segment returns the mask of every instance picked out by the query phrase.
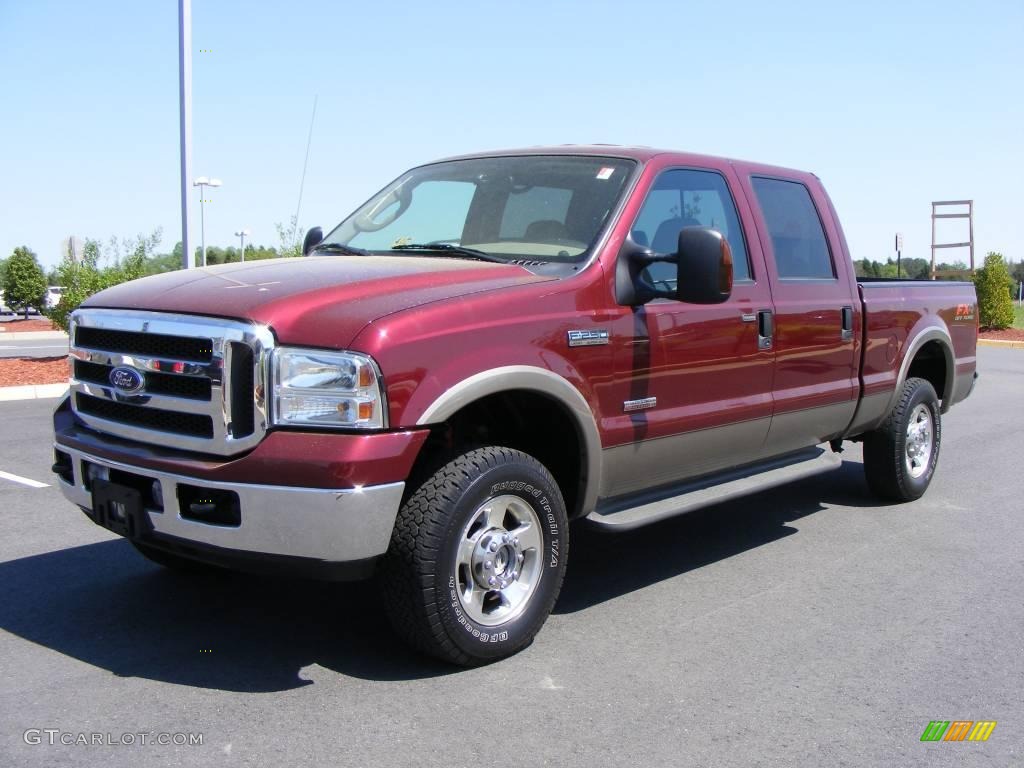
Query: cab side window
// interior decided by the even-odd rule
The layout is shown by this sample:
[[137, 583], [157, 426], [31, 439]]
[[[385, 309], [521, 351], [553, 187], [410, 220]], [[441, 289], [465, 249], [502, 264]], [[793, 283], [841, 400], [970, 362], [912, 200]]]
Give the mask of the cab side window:
[[776, 266], [780, 279], [835, 279], [834, 267], [821, 221], [807, 188], [799, 182], [771, 178], [755, 177], [751, 180], [771, 239]]
[[[734, 281], [749, 280], [751, 275], [746, 247], [738, 214], [724, 178], [718, 172], [676, 169], [663, 172], [652, 187], [633, 226], [631, 234], [634, 241], [659, 253], [666, 254], [676, 253], [679, 232], [686, 227], [710, 227], [720, 232], [732, 248], [734, 267]], [[650, 266], [644, 273], [648, 280], [663, 287], [675, 285], [675, 266], [667, 263], [658, 263]]]

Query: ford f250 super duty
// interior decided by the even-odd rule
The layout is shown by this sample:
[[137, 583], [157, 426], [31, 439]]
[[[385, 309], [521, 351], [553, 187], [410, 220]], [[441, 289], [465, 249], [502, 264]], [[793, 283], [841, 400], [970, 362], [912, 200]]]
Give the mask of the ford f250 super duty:
[[458, 664], [478, 664], [515, 653], [535, 637], [555, 603], [567, 565], [572, 520], [625, 530], [837, 465], [843, 441], [861, 441], [867, 485], [885, 500], [910, 501], [926, 492], [940, 455], [940, 415], [970, 394], [976, 379], [977, 299], [970, 283], [858, 280], [838, 218], [820, 181], [810, 173], [690, 154], [599, 146], [523, 150], [462, 157], [416, 167], [384, 188], [325, 236], [318, 227], [305, 236], [305, 258], [233, 264], [163, 274], [112, 287], [88, 299], [71, 317], [71, 392], [55, 412], [55, 472], [64, 495], [96, 523], [127, 538], [143, 555], [169, 568], [273, 569], [337, 578], [376, 577], [394, 631], [418, 649]]

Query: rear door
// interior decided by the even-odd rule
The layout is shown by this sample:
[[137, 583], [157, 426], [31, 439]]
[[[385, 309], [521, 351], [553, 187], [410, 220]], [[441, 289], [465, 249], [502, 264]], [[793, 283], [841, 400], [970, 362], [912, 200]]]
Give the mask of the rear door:
[[756, 215], [757, 226], [766, 260], [775, 312], [774, 321], [775, 372], [774, 381], [774, 410], [764, 454], [771, 456], [814, 445], [840, 435], [852, 419], [859, 397], [858, 367], [860, 310], [851, 273], [830, 208], [819, 182], [812, 176], [798, 173], [792, 176], [754, 169], [745, 173], [745, 186]]

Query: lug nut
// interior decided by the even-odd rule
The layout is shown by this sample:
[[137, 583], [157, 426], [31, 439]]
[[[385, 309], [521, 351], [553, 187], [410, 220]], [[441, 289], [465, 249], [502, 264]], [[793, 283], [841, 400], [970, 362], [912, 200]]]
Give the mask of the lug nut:
[[521, 563], [524, 561], [524, 556], [521, 552], [517, 557], [518, 562]]
[[519, 541], [518, 537], [517, 537], [513, 539], [513, 544], [518, 547], [519, 545]]
[[492, 562], [490, 561], [485, 561], [484, 566], [485, 569], [490, 570], [492, 567]]
[[496, 580], [493, 576], [488, 579], [488, 584], [491, 586], [495, 585], [496, 581]]
[[497, 543], [492, 541], [488, 547], [489, 551], [494, 552], [496, 551], [498, 547]]

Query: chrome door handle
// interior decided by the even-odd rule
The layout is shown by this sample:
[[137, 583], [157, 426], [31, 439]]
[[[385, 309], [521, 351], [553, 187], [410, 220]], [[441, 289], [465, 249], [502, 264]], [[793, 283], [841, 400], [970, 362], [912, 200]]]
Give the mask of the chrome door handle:
[[853, 309], [850, 305], [841, 308], [841, 341], [849, 341], [853, 339]]
[[757, 317], [756, 313], [743, 313], [741, 316], [741, 321], [745, 323], [752, 323], [756, 321]]
[[762, 310], [757, 313], [758, 325], [758, 348], [762, 350], [767, 350], [772, 348], [772, 341], [774, 334], [774, 329], [773, 314], [771, 310]]

